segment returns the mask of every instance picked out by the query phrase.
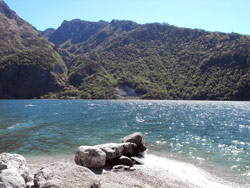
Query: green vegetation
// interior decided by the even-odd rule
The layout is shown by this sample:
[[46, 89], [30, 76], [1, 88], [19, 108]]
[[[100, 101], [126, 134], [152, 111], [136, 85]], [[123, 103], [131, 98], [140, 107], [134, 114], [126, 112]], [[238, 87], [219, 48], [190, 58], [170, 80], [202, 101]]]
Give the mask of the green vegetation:
[[78, 20], [66, 21], [56, 30], [51, 29], [40, 33], [49, 38], [49, 42], [39, 34], [34, 28], [11, 11], [3, 1], [0, 6], [3, 6], [5, 11], [0, 7], [0, 98], [70, 98], [93, 99], [119, 99], [116, 89], [123, 85], [135, 90], [136, 94], [140, 94], [142, 99], [182, 99], [205, 100], [250, 100], [250, 37], [234, 33], [229, 34], [174, 27], [167, 24], [146, 24], [142, 25], [129, 21], [120, 21], [114, 20], [110, 23], [102, 21], [98, 22], [89, 22]]
[[53, 45], [47, 41], [44, 37], [40, 36], [36, 30], [29, 24], [20, 18], [2, 1], [0, 3], [0, 98], [37, 98], [49, 92], [57, 92], [64, 89], [68, 71], [67, 67], [58, 52], [53, 49]]
[[[243, 36], [237, 33], [227, 34], [215, 32], [207, 32], [200, 30], [194, 30], [159, 24], [148, 24], [146, 25], [138, 25], [132, 28], [129, 32], [125, 31], [120, 35], [110, 35], [97, 47], [92, 49], [84, 48], [89, 41], [92, 45], [96, 39], [100, 39], [100, 35], [95, 33], [86, 42], [71, 43], [69, 38], [66, 43], [58, 45], [69, 53], [74, 55], [69, 64], [69, 83], [73, 85], [83, 92], [90, 94], [91, 98], [118, 98], [115, 94], [115, 88], [121, 85], [125, 85], [131, 88], [134, 88], [136, 92], [142, 95], [141, 99], [184, 99], [207, 100], [250, 100], [249, 79], [250, 40], [248, 36]], [[71, 50], [73, 46], [75, 50], [72, 53]], [[107, 28], [102, 28], [106, 33]], [[78, 55], [79, 50], [83, 52]], [[110, 26], [108, 30], [113, 30]], [[109, 75], [109, 80], [105, 74]], [[106, 70], [104, 74], [102, 70]]]

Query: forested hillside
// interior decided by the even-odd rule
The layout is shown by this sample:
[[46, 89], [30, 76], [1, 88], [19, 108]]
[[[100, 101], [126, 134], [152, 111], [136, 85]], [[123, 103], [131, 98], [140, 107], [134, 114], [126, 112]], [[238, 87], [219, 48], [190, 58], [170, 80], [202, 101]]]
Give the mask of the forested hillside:
[[0, 1], [0, 98], [68, 98], [99, 99], [112, 99], [132, 97], [138, 97], [142, 99], [183, 99], [206, 100], [250, 100], [250, 36], [233, 33], [208, 32], [203, 30], [180, 28], [166, 24], [153, 23], [149, 24], [140, 24], [130, 21], [122, 21], [114, 20], [109, 23], [104, 21], [92, 22], [78, 20], [64, 21], [58, 29], [48, 29], [44, 31], [38, 31], [29, 24], [23, 20], [2, 1]]
[[43, 37], [39, 35], [37, 31], [29, 24], [23, 20], [5, 4], [4, 1], [0, 1], [0, 98], [37, 98], [49, 92], [56, 92], [62, 90], [64, 87], [66, 79], [67, 68], [65, 64], [58, 53], [54, 50], [52, 45]]
[[250, 72], [249, 68], [250, 58], [250, 37], [241, 35], [236, 33], [227, 34], [218, 32], [208, 32], [201, 30], [196, 30], [181, 28], [159, 23], [140, 25], [130, 21], [120, 21], [114, 20], [110, 23], [102, 21], [98, 22], [89, 22], [78, 20], [64, 21], [62, 25], [52, 34], [49, 40], [55, 44], [57, 51], [61, 54], [68, 66], [69, 70], [69, 83], [76, 88], [75, 93], [72, 91], [72, 95], [83, 98], [117, 98], [117, 87], [128, 87], [134, 89], [136, 93], [144, 99], [173, 99], [218, 100], [250, 100]]

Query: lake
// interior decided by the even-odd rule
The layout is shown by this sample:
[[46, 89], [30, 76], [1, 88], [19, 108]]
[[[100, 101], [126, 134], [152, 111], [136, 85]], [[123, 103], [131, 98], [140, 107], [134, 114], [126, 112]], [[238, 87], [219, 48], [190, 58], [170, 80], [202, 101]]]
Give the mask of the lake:
[[[134, 132], [140, 132], [144, 134], [149, 149], [146, 155], [147, 162], [153, 165], [161, 166], [165, 164], [168, 171], [174, 166], [173, 168], [179, 167], [179, 174], [183, 177], [192, 180], [192, 173], [202, 174], [202, 172], [212, 174], [214, 183], [217, 179], [230, 185], [248, 186], [250, 179], [250, 102], [229, 102], [207, 101], [153, 101], [131, 100], [0, 100], [0, 152], [6, 152], [22, 154], [26, 157], [73, 155], [80, 145], [92, 145], [113, 142], [121, 142], [121, 138]], [[186, 174], [181, 174], [184, 170]]]

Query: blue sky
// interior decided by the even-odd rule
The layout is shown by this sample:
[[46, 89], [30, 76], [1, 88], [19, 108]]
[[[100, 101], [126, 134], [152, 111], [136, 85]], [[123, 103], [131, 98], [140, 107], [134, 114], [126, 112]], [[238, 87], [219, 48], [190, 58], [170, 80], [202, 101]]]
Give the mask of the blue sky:
[[235, 32], [250, 35], [250, 0], [4, 0], [17, 14], [30, 23], [39, 30], [43, 30], [47, 28], [58, 28], [64, 20], [80, 19], [88, 21], [97, 21], [101, 20], [110, 21], [113, 19], [124, 20], [131, 20], [140, 23], [151, 23], [155, 22], [164, 23], [162, 22], [181, 27], [204, 29], [208, 31]]

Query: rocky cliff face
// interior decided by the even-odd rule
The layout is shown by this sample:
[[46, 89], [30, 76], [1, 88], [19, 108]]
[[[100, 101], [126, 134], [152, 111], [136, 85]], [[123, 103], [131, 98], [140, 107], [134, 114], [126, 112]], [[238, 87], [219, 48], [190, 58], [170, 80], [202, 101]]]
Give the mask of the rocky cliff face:
[[132, 30], [138, 26], [135, 22], [129, 21], [120, 21], [114, 20], [110, 23], [103, 21], [96, 22], [92, 22], [84, 21], [78, 19], [76, 20], [68, 21], [64, 21], [60, 27], [49, 37], [49, 41], [63, 48], [68, 50], [71, 53], [76, 55], [92, 51], [96, 48], [100, 48], [107, 42], [112, 40], [127, 32]]
[[63, 74], [64, 70], [64, 66], [57, 63], [53, 57], [50, 57], [52, 52], [49, 50], [42, 50], [36, 49], [36, 50], [20, 52], [2, 59], [1, 58], [0, 65], [0, 98], [19, 98], [23, 99], [30, 98], [38, 98], [43, 95], [49, 92], [56, 92], [61, 90], [64, 86], [65, 78]]
[[2, 1], [0, 1], [0, 98], [32, 98], [39, 97], [49, 92], [56, 92], [63, 88], [65, 79], [64, 73], [68, 70], [57, 52], [53, 49], [53, 45], [39, 35], [37, 31], [28, 23], [23, 20]]
[[61, 44], [65, 42], [70, 39], [73, 45], [74, 44], [83, 42], [90, 38], [90, 37], [100, 29], [108, 25], [108, 23], [106, 22], [92, 22], [82, 21], [77, 19], [77, 20], [68, 21], [64, 21], [60, 27], [53, 33], [49, 39], [49, 40], [55, 44]]
[[18, 25], [21, 25], [25, 23], [24, 20], [23, 20], [19, 17], [17, 15], [14, 11], [12, 11], [4, 1], [0, 1], [0, 13], [6, 16], [7, 18], [12, 19], [16, 21]]

